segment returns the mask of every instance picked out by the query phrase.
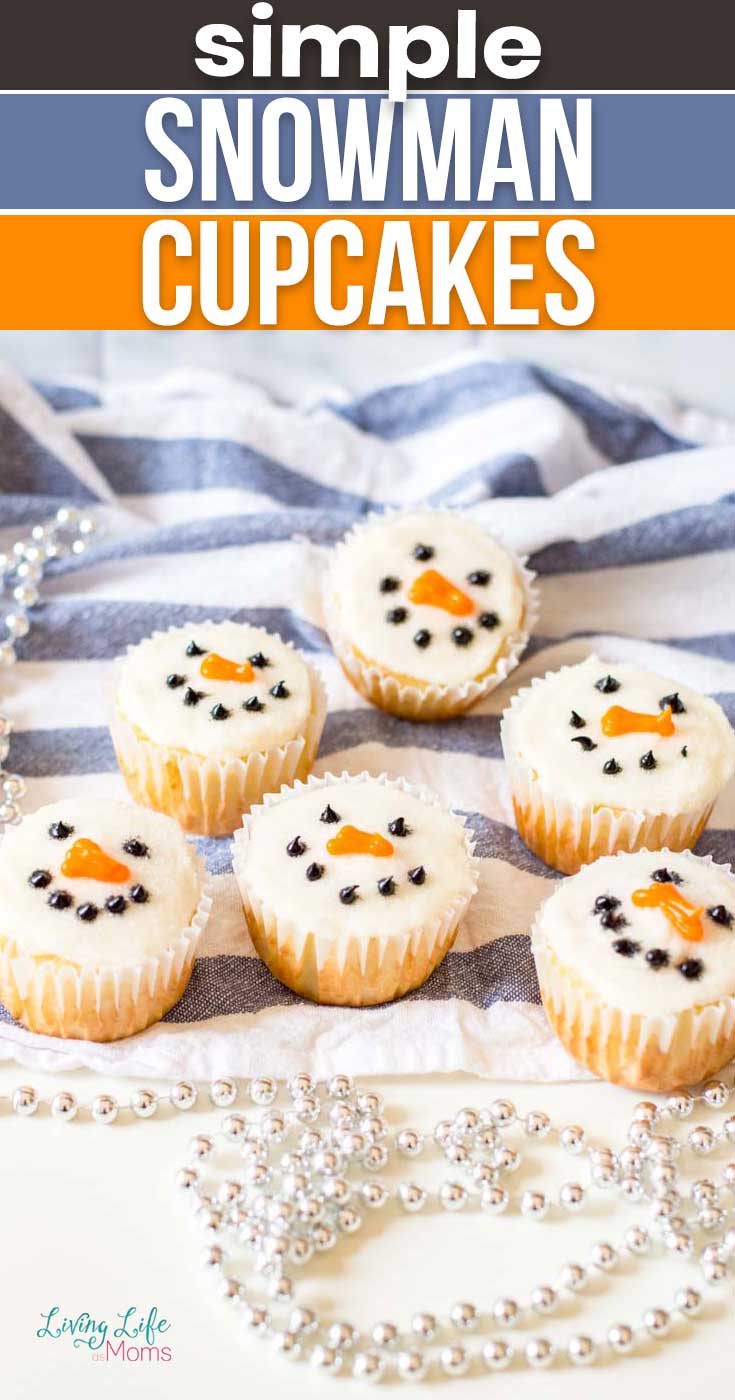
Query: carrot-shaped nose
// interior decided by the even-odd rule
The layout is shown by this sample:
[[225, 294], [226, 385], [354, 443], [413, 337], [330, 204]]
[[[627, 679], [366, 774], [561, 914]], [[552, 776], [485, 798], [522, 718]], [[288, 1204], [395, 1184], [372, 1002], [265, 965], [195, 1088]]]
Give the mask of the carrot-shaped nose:
[[333, 855], [342, 855], [365, 854], [377, 857], [386, 857], [394, 854], [394, 846], [382, 834], [367, 832], [348, 824], [340, 828], [336, 835], [327, 842], [327, 851]]
[[205, 655], [201, 663], [200, 670], [201, 675], [207, 679], [222, 681], [234, 681], [243, 683], [253, 681], [255, 674], [253, 668], [249, 661], [242, 663], [236, 663], [215, 653], [210, 652]]
[[634, 891], [631, 897], [634, 905], [638, 907], [658, 907], [662, 909], [669, 921], [680, 935], [689, 941], [700, 942], [703, 937], [703, 930], [701, 921], [702, 907], [695, 907], [682, 895], [672, 882], [654, 884], [646, 888]]
[[455, 586], [439, 571], [429, 568], [416, 577], [408, 592], [408, 600], [416, 604], [423, 604], [442, 609], [454, 616], [466, 616], [474, 611], [474, 603], [463, 591]]
[[61, 864], [61, 873], [68, 878], [86, 878], [108, 883], [122, 883], [130, 879], [130, 869], [124, 864], [109, 856], [94, 840], [79, 837], [67, 851]]
[[609, 737], [615, 737], [632, 732], [654, 733], [664, 737], [671, 737], [675, 732], [671, 708], [668, 704], [660, 713], [654, 715], [632, 711], [616, 705], [608, 709], [602, 717], [601, 726], [603, 734]]

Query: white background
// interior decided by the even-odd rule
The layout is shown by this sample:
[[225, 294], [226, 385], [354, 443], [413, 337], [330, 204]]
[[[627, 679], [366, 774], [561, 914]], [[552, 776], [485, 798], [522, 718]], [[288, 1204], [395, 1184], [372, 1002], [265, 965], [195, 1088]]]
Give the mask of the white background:
[[251, 378], [284, 399], [333, 391], [336, 383], [356, 392], [370, 387], [376, 378], [420, 367], [472, 346], [486, 349], [489, 355], [528, 358], [557, 367], [582, 370], [617, 380], [665, 390], [699, 408], [735, 415], [735, 331], [539, 331], [535, 332], [375, 331], [142, 331], [66, 331], [0, 332], [0, 354], [30, 376], [92, 375], [103, 379], [159, 373], [181, 365], [225, 369]]
[[[202, 1248], [171, 1185], [193, 1131], [211, 1129], [220, 1116], [202, 1104], [189, 1116], [166, 1111], [147, 1124], [123, 1119], [109, 1129], [85, 1123], [57, 1124], [45, 1115], [24, 1122], [11, 1117], [6, 1099], [0, 1105], [0, 1221], [4, 1266], [0, 1324], [3, 1394], [15, 1400], [176, 1395], [184, 1400], [220, 1393], [260, 1400], [362, 1393], [356, 1384], [330, 1381], [268, 1356], [267, 1344], [241, 1341], [236, 1316], [212, 1296], [196, 1262]], [[335, 379], [348, 390], [364, 390], [394, 367], [396, 375], [470, 344], [485, 344], [490, 353], [525, 357], [670, 391], [698, 407], [732, 414], [735, 401], [735, 332], [352, 333], [331, 332], [58, 332], [0, 333], [0, 353], [32, 377], [134, 377], [182, 364], [231, 369], [290, 399], [334, 389]], [[563, 1261], [584, 1258], [594, 1239], [619, 1239], [632, 1214], [598, 1193], [582, 1217], [530, 1224], [513, 1212], [497, 1220], [472, 1215], [401, 1217], [392, 1209], [369, 1217], [361, 1234], [321, 1261], [303, 1295], [330, 1316], [348, 1315], [359, 1324], [389, 1316], [404, 1324], [419, 1306], [443, 1311], [464, 1296], [485, 1307], [504, 1293], [523, 1295], [537, 1282], [553, 1282]], [[678, 1325], [668, 1342], [644, 1345], [633, 1359], [574, 1372], [560, 1366], [539, 1375], [520, 1370], [433, 1384], [430, 1395], [528, 1397], [617, 1400], [624, 1385], [630, 1400], [642, 1400], [655, 1390], [673, 1400], [712, 1393], [732, 1380], [732, 1283], [725, 1294], [710, 1295], [704, 1320]], [[484, 1104], [505, 1091], [524, 1109], [546, 1107], [558, 1123], [581, 1121], [599, 1138], [620, 1146], [636, 1095], [599, 1084], [545, 1086], [486, 1084], [465, 1077], [381, 1083], [392, 1125], [427, 1125], [467, 1103]], [[110, 1321], [132, 1304], [156, 1308], [171, 1321], [172, 1363], [96, 1362], [67, 1338], [37, 1340], [42, 1313], [55, 1304], [68, 1316], [87, 1310]], [[694, 1269], [667, 1261], [623, 1267], [533, 1330], [563, 1340], [577, 1330], [599, 1331], [617, 1320], [637, 1322], [644, 1307], [669, 1302], [678, 1283], [691, 1279]], [[534, 1148], [513, 1189], [540, 1177], [551, 1191], [567, 1179], [587, 1179], [577, 1160]], [[102, 1084], [90, 1074], [65, 1075], [63, 1083], [87, 1099], [105, 1087], [123, 1096], [131, 1086]], [[0, 1095], [29, 1079], [48, 1090], [59, 1084], [6, 1066], [0, 1072]], [[727, 1155], [694, 1164], [698, 1175], [718, 1176]], [[428, 1166], [410, 1169], [419, 1178]]]

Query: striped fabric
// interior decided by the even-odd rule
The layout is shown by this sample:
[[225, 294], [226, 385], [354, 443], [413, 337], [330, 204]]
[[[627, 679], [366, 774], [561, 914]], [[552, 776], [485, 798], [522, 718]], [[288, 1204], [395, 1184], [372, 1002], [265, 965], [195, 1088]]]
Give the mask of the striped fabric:
[[[0, 1055], [42, 1068], [84, 1065], [130, 1074], [286, 1073], [308, 1062], [320, 1076], [339, 1066], [362, 1074], [463, 1069], [503, 1077], [560, 1078], [577, 1073], [554, 1040], [542, 1014], [528, 936], [532, 916], [556, 877], [526, 850], [515, 833], [499, 745], [499, 717], [514, 687], [595, 650], [611, 660], [633, 660], [715, 695], [735, 721], [734, 559], [735, 555], [735, 429], [726, 424], [521, 364], [470, 357], [350, 400], [339, 393], [312, 405], [284, 407], [244, 383], [216, 374], [176, 374], [152, 383], [112, 387], [90, 383], [29, 386], [10, 370], [0, 373], [0, 549], [63, 502], [94, 508], [106, 527], [85, 556], [56, 564], [15, 669], [2, 675], [3, 697], [15, 723], [9, 763], [27, 779], [29, 809], [65, 793], [123, 794], [106, 725], [112, 659], [151, 630], [190, 620], [233, 616], [277, 630], [315, 657], [328, 686], [331, 706], [316, 771], [387, 771], [428, 785], [468, 817], [481, 859], [481, 890], [453, 951], [425, 986], [394, 1006], [357, 1011], [309, 1006], [276, 982], [256, 958], [244, 927], [232, 876], [230, 840], [200, 841], [215, 882], [215, 910], [189, 990], [161, 1026], [112, 1047], [47, 1041], [24, 1032], [0, 1009]], [[529, 558], [540, 579], [542, 609], [537, 634], [513, 679], [465, 718], [444, 724], [412, 725], [368, 707], [348, 685], [329, 650], [320, 607], [318, 577], [323, 551], [368, 510], [417, 501], [462, 505]], [[733, 857], [735, 795], [723, 795], [699, 848], [722, 860]]]

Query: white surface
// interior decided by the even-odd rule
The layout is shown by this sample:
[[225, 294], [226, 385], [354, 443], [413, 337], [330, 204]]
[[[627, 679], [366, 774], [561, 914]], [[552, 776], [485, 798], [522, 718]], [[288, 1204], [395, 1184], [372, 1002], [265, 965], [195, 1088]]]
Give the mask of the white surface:
[[[222, 1115], [204, 1106], [177, 1118], [170, 1109], [152, 1121], [99, 1128], [87, 1123], [57, 1124], [49, 1119], [13, 1120], [4, 1103], [0, 1119], [0, 1159], [4, 1175], [0, 1217], [6, 1270], [2, 1317], [4, 1394], [13, 1400], [110, 1400], [244, 1396], [251, 1400], [319, 1400], [367, 1394], [365, 1387], [348, 1380], [331, 1381], [269, 1355], [267, 1344], [240, 1336], [236, 1317], [214, 1295], [198, 1264], [203, 1244], [172, 1184], [193, 1132], [210, 1130]], [[635, 1213], [597, 1192], [582, 1216], [533, 1224], [514, 1212], [496, 1219], [472, 1214], [402, 1216], [391, 1206], [369, 1217], [362, 1231], [304, 1274], [302, 1300], [365, 1325], [385, 1315], [407, 1327], [410, 1313], [421, 1307], [443, 1311], [463, 1297], [487, 1308], [497, 1296], [525, 1294], [536, 1283], [553, 1282], [563, 1262], [584, 1258], [594, 1240], [617, 1240]], [[463, 1380], [439, 1381], [413, 1394], [459, 1400], [491, 1394], [501, 1400], [625, 1400], [645, 1400], [653, 1393], [675, 1400], [726, 1393], [731, 1374], [733, 1282], [723, 1291], [708, 1294], [705, 1315], [692, 1324], [677, 1323], [666, 1342], [645, 1344], [633, 1357], [574, 1371], [558, 1364], [542, 1375], [518, 1368], [492, 1375], [480, 1370]], [[457, 1078], [395, 1080], [385, 1085], [391, 1126], [430, 1126], [441, 1116], [469, 1103], [484, 1106], [506, 1089], [522, 1111], [544, 1106], [558, 1124], [580, 1121], [599, 1139], [619, 1145], [637, 1096], [601, 1084], [542, 1086], [479, 1086], [476, 1080]], [[598, 1276], [587, 1291], [535, 1327], [510, 1333], [511, 1341], [543, 1334], [562, 1340], [579, 1331], [601, 1331], [616, 1321], [638, 1322], [645, 1306], [669, 1304], [678, 1285], [698, 1280], [693, 1266], [657, 1258], [652, 1263], [628, 1263], [609, 1276]], [[174, 1352], [171, 1362], [95, 1361], [68, 1339], [36, 1339], [42, 1313], [56, 1305], [68, 1316], [85, 1310], [116, 1325], [116, 1314], [135, 1304], [145, 1312], [153, 1305], [173, 1324], [165, 1339]], [[542, 1175], [548, 1187], [585, 1177], [579, 1163], [547, 1146], [528, 1150], [528, 1162], [511, 1180], [514, 1191]], [[63, 1083], [88, 1096], [103, 1088], [98, 1076], [66, 1074]], [[694, 1165], [698, 1175], [718, 1175], [727, 1157], [721, 1153]], [[438, 1182], [435, 1166], [412, 1163], [410, 1177]], [[24, 1076], [4, 1070], [0, 1090], [5, 1093]], [[39, 1087], [58, 1089], [58, 1080], [32, 1077]]]

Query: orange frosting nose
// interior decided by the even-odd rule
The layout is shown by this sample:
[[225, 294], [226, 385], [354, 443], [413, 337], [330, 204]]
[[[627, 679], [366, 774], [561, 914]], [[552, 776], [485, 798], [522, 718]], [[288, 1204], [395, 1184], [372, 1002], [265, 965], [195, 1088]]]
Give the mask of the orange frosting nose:
[[454, 616], [466, 616], [474, 611], [474, 603], [465, 593], [454, 585], [439, 572], [433, 569], [428, 569], [416, 577], [408, 592], [408, 600], [416, 604], [423, 604], [439, 608]]
[[694, 906], [681, 894], [672, 882], [653, 884], [647, 888], [634, 891], [631, 897], [633, 904], [639, 907], [658, 907], [662, 909], [669, 921], [680, 935], [689, 941], [700, 942], [703, 937], [703, 930], [701, 921], [702, 909]]
[[200, 668], [201, 675], [207, 679], [223, 681], [234, 681], [243, 683], [253, 681], [255, 673], [249, 660], [241, 664], [234, 662], [215, 653], [210, 652], [203, 658]]
[[87, 878], [109, 883], [122, 883], [128, 880], [131, 872], [127, 866], [111, 857], [93, 840], [81, 837], [75, 841], [65, 854], [61, 867], [61, 873], [68, 878]]
[[671, 737], [675, 732], [671, 708], [668, 704], [660, 714], [652, 715], [632, 711], [620, 706], [611, 706], [601, 718], [602, 733], [611, 738], [632, 732], [654, 733], [664, 737]]
[[327, 843], [327, 849], [330, 854], [337, 855], [368, 854], [377, 857], [386, 857], [392, 855], [394, 851], [393, 844], [379, 833], [372, 833], [363, 831], [351, 825], [344, 825]]

